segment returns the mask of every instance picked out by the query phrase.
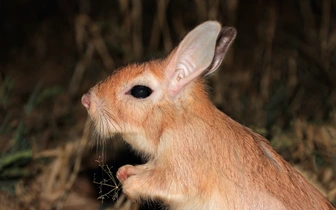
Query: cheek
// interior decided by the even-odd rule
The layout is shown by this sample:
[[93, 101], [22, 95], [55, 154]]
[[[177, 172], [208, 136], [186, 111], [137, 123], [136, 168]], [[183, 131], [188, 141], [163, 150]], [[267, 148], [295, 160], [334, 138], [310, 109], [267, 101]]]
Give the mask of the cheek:
[[122, 123], [126, 125], [138, 127], [138, 128], [143, 127], [143, 123], [148, 120], [147, 119], [150, 113], [149, 113], [151, 109], [151, 104], [145, 103], [147, 102], [139, 103], [136, 101], [131, 100], [120, 104], [121, 105], [117, 113], [118, 113], [118, 117], [117, 117], [120, 123]]

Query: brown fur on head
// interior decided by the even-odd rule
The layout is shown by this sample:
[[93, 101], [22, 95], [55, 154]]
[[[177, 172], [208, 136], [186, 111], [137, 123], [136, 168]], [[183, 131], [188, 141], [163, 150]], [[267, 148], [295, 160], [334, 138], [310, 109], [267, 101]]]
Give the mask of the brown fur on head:
[[[209, 37], [205, 37], [198, 41], [201, 34], [197, 33], [188, 39], [185, 39], [187, 43], [182, 42], [179, 48], [175, 49], [165, 60], [156, 60], [141, 64], [137, 64], [129, 65], [116, 71], [109, 77], [92, 88], [85, 97], [90, 97], [89, 102], [88, 111], [90, 115], [95, 129], [101, 138], [109, 138], [117, 133], [122, 135], [128, 143], [137, 150], [146, 155], [153, 156], [157, 151], [157, 146], [160, 140], [160, 134], [176, 121], [177, 116], [186, 115], [185, 111], [189, 109], [189, 107], [197, 105], [202, 100], [207, 100], [204, 84], [204, 78], [197, 76], [201, 74], [209, 74], [218, 68], [224, 56], [214, 57], [215, 51], [221, 51], [217, 54], [225, 53], [229, 46], [235, 35], [235, 31], [232, 27], [222, 31], [232, 34], [227, 36], [225, 41], [217, 39], [220, 29], [220, 25], [215, 22], [210, 22], [210, 26], [216, 30], [209, 30]], [[142, 99], [136, 98], [130, 94], [131, 89], [136, 85], [142, 85], [148, 87], [153, 91], [150, 97]], [[193, 62], [198, 62], [201, 67], [196, 66], [199, 69], [189, 69]], [[208, 51], [205, 57], [203, 51]], [[216, 48], [216, 43], [221, 43]], [[194, 58], [189, 56], [195, 54]]]

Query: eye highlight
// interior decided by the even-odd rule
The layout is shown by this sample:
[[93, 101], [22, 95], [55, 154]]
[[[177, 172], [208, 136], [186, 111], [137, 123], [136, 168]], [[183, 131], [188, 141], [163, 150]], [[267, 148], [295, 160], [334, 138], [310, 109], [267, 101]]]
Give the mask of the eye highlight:
[[154, 92], [149, 87], [141, 85], [137, 85], [133, 86], [131, 90], [129, 92], [133, 97], [138, 98], [146, 98], [152, 94], [150, 93]]

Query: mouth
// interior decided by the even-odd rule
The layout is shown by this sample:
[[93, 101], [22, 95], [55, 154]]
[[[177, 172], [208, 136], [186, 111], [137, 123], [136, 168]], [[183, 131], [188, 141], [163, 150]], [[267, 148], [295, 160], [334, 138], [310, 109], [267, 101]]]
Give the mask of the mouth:
[[118, 125], [113, 119], [113, 116], [109, 111], [105, 104], [103, 99], [98, 98], [95, 94], [90, 91], [89, 92], [84, 94], [81, 99], [81, 103], [86, 109], [90, 118], [89, 128], [88, 128], [92, 134], [91, 136], [96, 138], [97, 139], [101, 140], [108, 139], [115, 135], [116, 131], [117, 131]]

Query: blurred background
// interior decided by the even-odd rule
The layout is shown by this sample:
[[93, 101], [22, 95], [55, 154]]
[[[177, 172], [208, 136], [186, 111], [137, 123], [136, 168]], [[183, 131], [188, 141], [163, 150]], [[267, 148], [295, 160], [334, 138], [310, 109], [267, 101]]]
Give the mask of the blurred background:
[[218, 20], [224, 26], [234, 26], [239, 32], [220, 70], [209, 79], [210, 93], [215, 104], [232, 118], [268, 138], [277, 151], [297, 169], [331, 201], [336, 204], [336, 91], [336, 0], [304, 0], [300, 1], [252, 0], [248, 1], [230, 0], [160, 0], [128, 0], [110, 1], [80, 0], [76, 1], [60, 0], [12, 0], [0, 2], [0, 209], [157, 209], [155, 205], [146, 204], [140, 207], [128, 201], [120, 192], [120, 185], [113, 178], [118, 167], [124, 164], [134, 164], [140, 161], [120, 139], [114, 139], [103, 145], [94, 146], [95, 139], [88, 139], [88, 129], [84, 129], [88, 116], [80, 101], [82, 94], [116, 69], [131, 62], [140, 62], [165, 56], [173, 49], [188, 31], [206, 20]]

